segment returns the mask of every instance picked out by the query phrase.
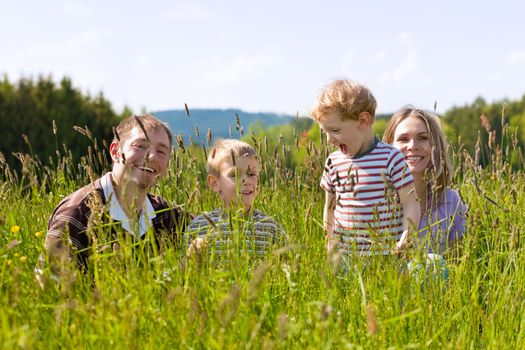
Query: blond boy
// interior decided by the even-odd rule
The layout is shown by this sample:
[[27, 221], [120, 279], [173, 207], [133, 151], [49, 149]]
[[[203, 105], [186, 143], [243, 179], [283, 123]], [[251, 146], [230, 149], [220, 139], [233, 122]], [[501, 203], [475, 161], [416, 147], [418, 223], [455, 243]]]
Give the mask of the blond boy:
[[322, 90], [311, 113], [327, 136], [327, 142], [339, 148], [326, 159], [320, 185], [325, 191], [324, 224], [327, 235], [327, 249], [339, 248], [345, 254], [370, 255], [384, 255], [405, 250], [408, 243], [409, 229], [420, 221], [420, 210], [413, 184], [413, 178], [400, 151], [393, 147], [378, 140], [373, 133], [373, 126], [376, 104], [375, 98], [367, 87], [351, 80], [336, 80]]
[[[234, 241], [242, 245], [234, 248], [249, 251], [260, 257], [266, 254], [274, 244], [282, 242], [285, 236], [283, 228], [272, 218], [252, 206], [258, 192], [259, 165], [254, 148], [247, 143], [233, 139], [224, 139], [217, 142], [209, 153], [206, 167], [208, 172], [207, 181], [209, 188], [218, 194], [222, 202], [222, 207], [196, 217], [190, 224], [187, 230], [190, 236], [197, 237], [191, 244], [187, 255], [192, 255], [194, 251], [204, 249], [213, 250], [215, 256], [231, 253], [234, 246]], [[232, 224], [233, 217], [237, 224]]]

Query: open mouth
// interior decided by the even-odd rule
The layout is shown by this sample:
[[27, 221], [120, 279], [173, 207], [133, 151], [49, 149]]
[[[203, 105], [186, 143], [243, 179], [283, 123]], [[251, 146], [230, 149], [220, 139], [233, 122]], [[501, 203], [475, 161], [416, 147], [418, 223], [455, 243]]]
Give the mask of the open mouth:
[[252, 190], [245, 190], [240, 192], [242, 193], [240, 194], [245, 195], [249, 195], [253, 194], [254, 191]]
[[414, 164], [419, 162], [423, 157], [419, 156], [407, 156], [406, 159], [407, 162], [411, 164]]
[[144, 172], [146, 172], [152, 174], [156, 174], [157, 171], [154, 169], [149, 167], [143, 166], [136, 166], [136, 168]]
[[345, 144], [341, 144], [339, 145], [340, 151], [344, 154], [346, 154], [347, 150], [347, 146]]

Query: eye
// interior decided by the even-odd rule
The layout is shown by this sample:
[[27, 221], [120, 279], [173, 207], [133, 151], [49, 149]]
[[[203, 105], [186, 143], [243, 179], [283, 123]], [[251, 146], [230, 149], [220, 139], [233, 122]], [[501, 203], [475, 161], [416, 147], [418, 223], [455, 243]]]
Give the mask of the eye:
[[341, 130], [339, 129], [335, 128], [331, 130], [333, 133], [337, 133]]
[[133, 145], [133, 147], [143, 150], [144, 150], [148, 147], [144, 144], [140, 143], [137, 143]]
[[396, 140], [396, 142], [404, 143], [408, 141], [408, 138], [404, 137], [398, 137]]

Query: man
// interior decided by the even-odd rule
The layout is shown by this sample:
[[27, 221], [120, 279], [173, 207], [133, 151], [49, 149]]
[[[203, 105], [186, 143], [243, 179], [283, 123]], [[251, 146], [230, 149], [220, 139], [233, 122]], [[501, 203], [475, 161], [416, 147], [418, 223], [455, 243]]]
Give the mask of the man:
[[[51, 278], [60, 280], [60, 274], [69, 262], [76, 259], [81, 269], [88, 270], [88, 259], [92, 251], [93, 239], [100, 245], [114, 241], [118, 232], [123, 232], [124, 237], [137, 241], [144, 239], [150, 228], [157, 243], [163, 238], [175, 238], [177, 232], [181, 232], [190, 217], [179, 208], [171, 208], [164, 199], [148, 192], [166, 173], [171, 154], [172, 134], [166, 125], [151, 115], [130, 116], [122, 121], [114, 130], [115, 135], [109, 149], [113, 163], [112, 170], [90, 184], [76, 191], [62, 200], [53, 213], [49, 221], [45, 245], [51, 269]], [[43, 254], [36, 270], [38, 279], [42, 280], [45, 260]], [[110, 233], [104, 241], [100, 241], [97, 232]]]

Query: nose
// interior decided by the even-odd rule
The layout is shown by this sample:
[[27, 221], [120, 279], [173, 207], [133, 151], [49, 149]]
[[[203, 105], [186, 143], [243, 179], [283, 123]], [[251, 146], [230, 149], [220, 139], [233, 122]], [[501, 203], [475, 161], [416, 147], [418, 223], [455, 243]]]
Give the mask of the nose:
[[144, 161], [149, 163], [154, 162], [160, 163], [161, 161], [160, 155], [156, 151], [154, 148], [150, 147], [146, 150]]
[[417, 147], [416, 141], [414, 139], [410, 139], [407, 144], [407, 149], [416, 149]]
[[250, 181], [248, 180], [250, 180], [248, 176], [247, 175], [243, 175], [241, 178], [241, 184], [244, 185], [249, 184]]

